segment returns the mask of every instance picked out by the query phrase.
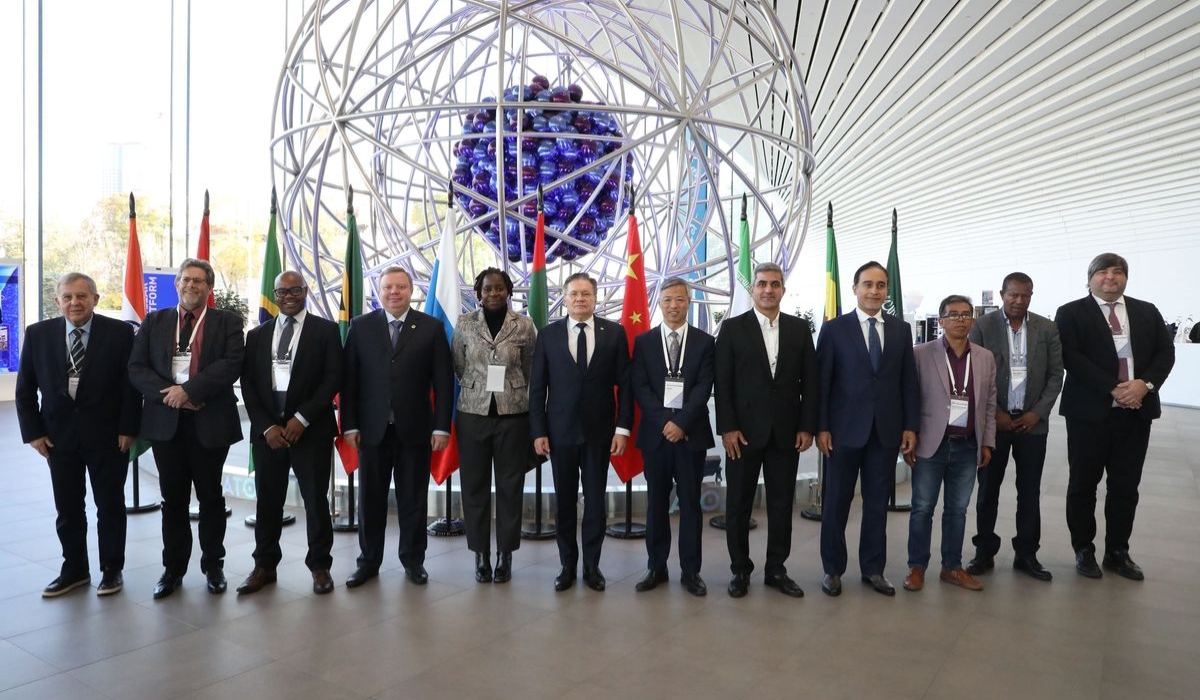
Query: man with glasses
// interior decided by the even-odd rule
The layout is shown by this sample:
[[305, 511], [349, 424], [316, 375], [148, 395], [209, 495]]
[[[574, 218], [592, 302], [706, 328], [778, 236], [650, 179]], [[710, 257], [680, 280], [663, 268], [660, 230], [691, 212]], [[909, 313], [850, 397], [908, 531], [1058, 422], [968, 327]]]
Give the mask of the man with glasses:
[[977, 472], [988, 464], [995, 444], [996, 420], [996, 366], [993, 354], [985, 348], [972, 345], [968, 339], [973, 323], [973, 308], [969, 298], [952, 294], [940, 303], [939, 315], [944, 334], [942, 338], [921, 344], [914, 349], [921, 399], [921, 421], [915, 455], [906, 454], [906, 460], [912, 467], [912, 494], [908, 546], [908, 574], [903, 582], [904, 589], [912, 591], [921, 591], [930, 558], [933, 512], [943, 487], [945, 491], [941, 529], [941, 581], [978, 592], [984, 587], [962, 567], [961, 559], [967, 511]]
[[1012, 541], [1015, 554], [1013, 568], [1039, 580], [1050, 581], [1053, 575], [1038, 562], [1036, 554], [1040, 546], [1040, 487], [1047, 446], [1048, 418], [1062, 388], [1063, 380], [1062, 348], [1057, 327], [1048, 319], [1028, 311], [1033, 291], [1033, 280], [1023, 272], [1014, 272], [1004, 278], [1001, 291], [1002, 309], [991, 312], [976, 321], [969, 335], [970, 342], [992, 350], [997, 366], [996, 448], [988, 465], [979, 471], [979, 489], [976, 502], [977, 533], [973, 539], [977, 554], [965, 569], [976, 577], [992, 569], [1002, 541], [995, 531], [999, 496], [1010, 454], [1015, 465], [1017, 498], [1016, 535]]
[[223, 569], [226, 517], [221, 474], [230, 445], [243, 439], [233, 386], [241, 374], [244, 352], [243, 319], [234, 313], [206, 306], [214, 284], [214, 270], [208, 261], [188, 258], [181, 263], [175, 284], [179, 297], [178, 307], [148, 313], [136, 337], [129, 364], [130, 380], [144, 398], [140, 437], [151, 441], [162, 493], [163, 573], [154, 589], [154, 599], [167, 597], [180, 587], [190, 559], [192, 539], [189, 511], [191, 491], [194, 486], [199, 507], [199, 540], [202, 553], [201, 566], [209, 593], [220, 594], [228, 588]]
[[598, 567], [606, 524], [605, 494], [610, 456], [624, 454], [632, 425], [633, 402], [629, 384], [630, 351], [622, 325], [595, 316], [597, 282], [583, 272], [568, 276], [563, 289], [568, 317], [549, 324], [537, 335], [530, 384], [530, 419], [534, 450], [552, 461], [556, 502], [557, 539], [561, 568], [554, 582], [555, 591], [567, 591], [576, 579], [580, 548], [576, 536], [578, 491], [582, 480], [584, 507], [581, 536], [584, 581], [592, 590], [603, 591], [607, 581]]
[[336, 324], [306, 312], [307, 287], [298, 271], [285, 271], [275, 278], [274, 298], [280, 315], [248, 332], [242, 376], [242, 393], [251, 424], [251, 448], [257, 497], [253, 570], [237, 590], [239, 595], [254, 593], [277, 580], [276, 569], [282, 557], [280, 543], [283, 509], [288, 487], [289, 469], [294, 472], [306, 512], [308, 551], [305, 562], [311, 572], [314, 594], [328, 594], [334, 586], [330, 573], [333, 533], [327, 495], [331, 472], [332, 441], [337, 431], [332, 402], [341, 385], [342, 365], [340, 334]]

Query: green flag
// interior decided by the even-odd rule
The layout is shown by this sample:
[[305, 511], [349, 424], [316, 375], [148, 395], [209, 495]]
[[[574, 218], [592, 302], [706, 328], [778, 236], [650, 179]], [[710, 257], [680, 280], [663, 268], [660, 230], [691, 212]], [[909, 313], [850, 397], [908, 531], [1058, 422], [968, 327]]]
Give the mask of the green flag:
[[275, 280], [282, 271], [282, 265], [280, 257], [276, 232], [277, 224], [277, 201], [275, 189], [272, 188], [270, 219], [265, 251], [260, 292], [260, 304], [258, 314], [258, 321], [260, 325], [274, 318], [278, 313], [278, 307], [274, 300], [274, 286]]
[[833, 223], [833, 216], [832, 203], [829, 203], [827, 211], [827, 247], [825, 305], [823, 316], [823, 321], [828, 321], [841, 315], [839, 267]]
[[347, 213], [347, 241], [344, 259], [341, 298], [340, 297], [338, 322], [343, 344], [345, 341], [351, 320], [362, 313], [363, 303], [363, 271], [359, 235], [352, 203], [353, 194], [351, 190]]
[[892, 214], [891, 245], [887, 265], [888, 287], [887, 296], [882, 310], [904, 320], [903, 297], [898, 259], [897, 238], [897, 213], [894, 208]]
[[743, 193], [739, 229], [738, 256], [733, 287], [731, 291], [731, 304], [727, 317], [734, 317], [750, 310], [754, 306], [749, 291], [753, 278], [753, 264], [750, 243], [750, 229], [747, 216], [747, 197]]

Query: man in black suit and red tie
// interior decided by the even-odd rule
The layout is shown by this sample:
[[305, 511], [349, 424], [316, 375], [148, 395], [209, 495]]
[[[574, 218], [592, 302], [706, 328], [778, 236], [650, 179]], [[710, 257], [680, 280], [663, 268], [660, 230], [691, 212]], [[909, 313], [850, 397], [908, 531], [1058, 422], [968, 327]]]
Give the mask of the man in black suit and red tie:
[[399, 558], [411, 583], [424, 585], [429, 576], [423, 564], [427, 547], [428, 488], [431, 452], [445, 449], [449, 441], [453, 401], [453, 367], [451, 353], [443, 323], [410, 307], [413, 284], [412, 276], [400, 266], [384, 269], [379, 281], [381, 308], [352, 320], [344, 352], [345, 380], [341, 396], [342, 426], [347, 444], [359, 450], [361, 482], [358, 567], [345, 582], [348, 588], [358, 587], [377, 575], [383, 560], [389, 491], [394, 477], [400, 535]]
[[337, 430], [332, 403], [342, 381], [342, 348], [337, 324], [306, 312], [307, 286], [298, 271], [284, 271], [274, 281], [274, 297], [280, 315], [248, 332], [242, 379], [242, 394], [251, 423], [251, 442], [257, 498], [253, 570], [236, 591], [241, 595], [254, 593], [277, 580], [276, 569], [283, 555], [279, 544], [289, 471], [294, 471], [306, 511], [308, 551], [305, 561], [312, 574], [314, 593], [327, 594], [335, 587], [330, 575], [333, 528], [326, 494], [331, 476], [332, 442]]
[[97, 515], [101, 580], [96, 594], [109, 596], [122, 590], [126, 534], [124, 491], [129, 449], [136, 437], [142, 401], [128, 380], [127, 366], [134, 335], [128, 324], [93, 313], [100, 296], [92, 278], [76, 271], [62, 277], [56, 288], [56, 303], [63, 316], [35, 323], [28, 328], [16, 381], [16, 410], [23, 440], [47, 460], [57, 513], [57, 531], [64, 557], [59, 576], [43, 589], [43, 597], [56, 597], [90, 583], [85, 505], [86, 477], [90, 477]]
[[1175, 360], [1173, 338], [1156, 306], [1124, 295], [1128, 277], [1128, 262], [1118, 254], [1104, 253], [1093, 259], [1088, 268], [1089, 295], [1059, 307], [1055, 319], [1060, 334], [1066, 378], [1059, 411], [1066, 419], [1069, 474], [1066, 515], [1079, 574], [1093, 579], [1103, 576], [1095, 557], [1097, 485], [1107, 472], [1105, 507], [1106, 529], [1103, 566], [1130, 580], [1144, 580], [1143, 570], [1129, 557], [1129, 543], [1138, 500], [1138, 490], [1153, 420], [1162, 415], [1158, 391], [1170, 373]]
[[206, 306], [216, 278], [210, 262], [189, 257], [181, 263], [175, 284], [179, 297], [178, 306], [149, 313], [136, 337], [129, 363], [129, 378], [145, 399], [140, 436], [151, 441], [162, 493], [163, 573], [154, 589], [154, 599], [166, 598], [180, 586], [191, 556], [192, 536], [189, 513], [191, 491], [194, 486], [199, 507], [199, 541], [201, 549], [201, 571], [205, 574], [207, 591], [217, 595], [228, 588], [223, 569], [226, 518], [222, 474], [229, 447], [243, 438], [233, 385], [241, 374], [244, 351], [243, 320], [238, 314]]
[[597, 289], [595, 281], [584, 272], [568, 276], [563, 289], [568, 317], [549, 324], [537, 336], [530, 385], [530, 420], [535, 452], [551, 458], [556, 500], [557, 539], [561, 568], [554, 582], [556, 592], [570, 589], [576, 578], [580, 549], [576, 534], [578, 492], [581, 480], [585, 503], [581, 534], [584, 582], [593, 590], [604, 591], [607, 581], [598, 567], [605, 530], [606, 517], [605, 494], [610, 456], [624, 454], [632, 425], [633, 401], [629, 386], [629, 350], [625, 334], [620, 324], [594, 316]]

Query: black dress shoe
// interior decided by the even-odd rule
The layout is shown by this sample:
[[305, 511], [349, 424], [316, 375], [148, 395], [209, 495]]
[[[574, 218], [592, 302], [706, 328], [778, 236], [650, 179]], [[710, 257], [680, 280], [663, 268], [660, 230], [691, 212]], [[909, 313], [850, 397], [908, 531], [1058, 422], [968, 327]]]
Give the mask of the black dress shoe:
[[161, 599], [169, 596], [173, 594], [177, 588], [181, 587], [182, 583], [182, 575], [176, 575], [169, 572], [164, 572], [156, 584], [153, 593], [153, 599]]
[[79, 576], [58, 577], [51, 582], [42, 590], [42, 598], [51, 598], [60, 596], [78, 588], [90, 584], [90, 574], [83, 574]]
[[983, 557], [977, 556], [969, 562], [965, 568], [967, 572], [973, 576], [978, 576], [983, 574], [990, 570], [994, 569], [994, 557]]
[[699, 574], [694, 574], [684, 573], [681, 577], [681, 581], [688, 593], [699, 597], [707, 596], [707, 586]]
[[573, 568], [569, 569], [564, 566], [554, 580], [554, 585], [555, 591], [560, 592], [567, 590], [572, 587], [576, 578], [576, 573]]
[[490, 561], [490, 552], [475, 552], [475, 580], [480, 583], [490, 583], [493, 579], [493, 573]]
[[346, 588], [355, 588], [363, 585], [369, 580], [378, 576], [377, 570], [359, 566], [345, 581]]
[[420, 585], [425, 585], [428, 581], [428, 573], [422, 564], [417, 564], [411, 567], [405, 567], [405, 575], [413, 584]]
[[585, 568], [583, 574], [583, 580], [588, 587], [595, 591], [601, 592], [605, 590], [606, 586], [606, 580], [604, 576], [598, 568]]
[[822, 578], [821, 588], [824, 593], [830, 596], [835, 597], [840, 596], [842, 589], [841, 579], [840, 575], [827, 574]]
[[800, 598], [804, 596], [804, 593], [800, 586], [786, 574], [773, 574], [765, 576], [764, 584], [769, 587], [775, 588], [782, 593], [791, 597]]
[[1140, 567], [1130, 559], [1127, 551], [1115, 551], [1113, 552], [1108, 552], [1103, 559], [1103, 566], [1108, 569], [1116, 571], [1117, 574], [1125, 578], [1136, 581], [1140, 581], [1144, 580], [1144, 573]]
[[493, 583], [505, 583], [511, 580], [512, 570], [512, 556], [511, 552], [499, 552], [497, 556], [497, 560], [494, 572]]
[[236, 592], [239, 595], [251, 594], [259, 591], [267, 585], [277, 582], [277, 575], [275, 570], [257, 566], [255, 566], [252, 571], [242, 583], [237, 587]]
[[98, 586], [97, 591], [97, 596], [105, 596], [114, 594], [120, 592], [123, 588], [123, 576], [119, 569], [114, 571], [105, 571], [102, 576], [102, 580]]
[[727, 588], [728, 594], [734, 598], [740, 598], [746, 596], [748, 592], [749, 578], [749, 574], [734, 574]]
[[1086, 550], [1076, 553], [1076, 568], [1078, 573], [1088, 578], [1099, 579], [1103, 574], [1095, 559], [1094, 553]]
[[206, 572], [206, 587], [209, 593], [214, 595], [224, 593], [227, 589], [227, 581], [222, 569], [217, 568]]
[[318, 595], [324, 595], [332, 592], [334, 588], [334, 583], [328, 569], [317, 570], [312, 572], [313, 584], [313, 592]]
[[664, 583], [669, 581], [669, 573], [665, 570], [648, 570], [646, 574], [636, 583], [635, 588], [637, 592], [644, 592], [652, 590], [657, 587], [659, 583]]
[[862, 581], [872, 587], [872, 589], [881, 594], [888, 596], [895, 596], [895, 587], [881, 574], [867, 576], [862, 576]]
[[1026, 557], [1020, 556], [1015, 557], [1013, 563], [1014, 570], [1021, 571], [1038, 580], [1045, 581], [1050, 581], [1053, 577], [1051, 572], [1044, 568], [1034, 555], [1031, 555]]

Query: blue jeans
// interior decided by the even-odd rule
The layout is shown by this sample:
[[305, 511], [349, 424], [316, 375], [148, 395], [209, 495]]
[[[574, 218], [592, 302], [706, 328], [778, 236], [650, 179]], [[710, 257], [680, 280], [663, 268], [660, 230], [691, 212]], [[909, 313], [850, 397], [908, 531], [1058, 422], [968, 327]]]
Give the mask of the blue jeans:
[[944, 483], [945, 497], [942, 519], [942, 540], [941, 544], [942, 568], [948, 570], [962, 568], [962, 548], [965, 535], [966, 514], [977, 473], [977, 446], [974, 438], [965, 441], [945, 439], [934, 454], [928, 458], [918, 458], [912, 470], [912, 508], [910, 516], [908, 548], [908, 566], [927, 568], [930, 558], [933, 513], [938, 501], [939, 493]]

